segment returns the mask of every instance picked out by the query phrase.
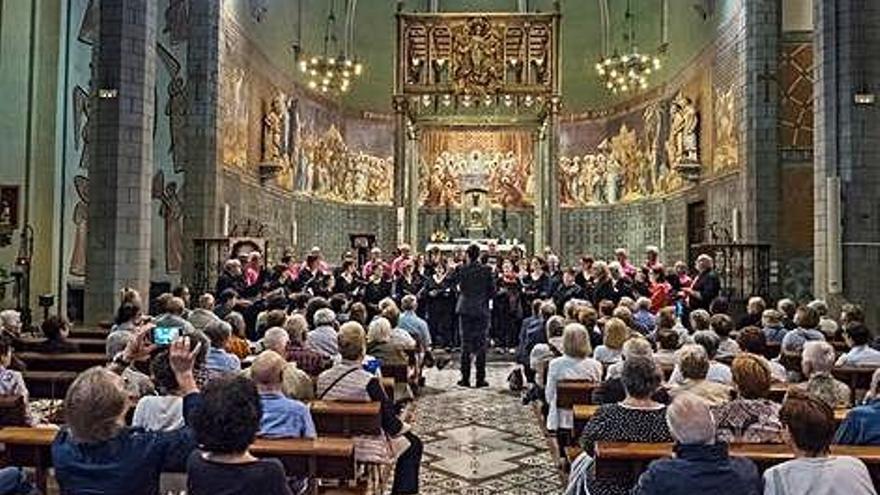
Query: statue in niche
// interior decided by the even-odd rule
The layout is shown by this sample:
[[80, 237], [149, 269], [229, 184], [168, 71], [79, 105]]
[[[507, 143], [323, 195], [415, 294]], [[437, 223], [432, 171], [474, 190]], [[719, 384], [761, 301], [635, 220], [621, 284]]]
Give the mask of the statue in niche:
[[616, 135], [610, 139], [610, 150], [611, 158], [609, 162], [617, 165], [618, 176], [617, 195], [618, 199], [629, 200], [641, 198], [648, 194], [647, 180], [649, 175], [648, 164], [635, 132], [623, 123]]
[[173, 171], [179, 173], [185, 170], [186, 158], [185, 159], [188, 104], [188, 90], [185, 81], [181, 75], [181, 65], [171, 52], [162, 45], [157, 43], [159, 57], [167, 69], [169, 76], [169, 83], [167, 89], [168, 97], [164, 111], [165, 115], [169, 117], [169, 133], [170, 139], [169, 152], [172, 157]]
[[188, 36], [189, 15], [188, 0], [169, 0], [169, 2], [164, 15], [165, 19], [165, 25], [163, 29], [163, 33], [168, 33], [171, 45], [176, 45], [186, 41]]
[[76, 150], [81, 150], [79, 162], [79, 168], [88, 170], [91, 158], [91, 152], [90, 125], [89, 121], [90, 115], [90, 101], [89, 96], [85, 89], [78, 85], [73, 88], [73, 124], [74, 146]]
[[648, 163], [650, 168], [649, 187], [648, 193], [653, 192], [658, 187], [660, 178], [663, 173], [661, 169], [663, 164], [660, 139], [662, 130], [663, 118], [661, 107], [659, 102], [654, 102], [647, 106], [643, 113], [644, 126], [647, 149]]
[[99, 0], [89, 0], [85, 9], [80, 25], [78, 33], [78, 40], [83, 43], [89, 45], [93, 45], [98, 42], [99, 20]]
[[603, 158], [602, 163], [604, 171], [605, 193], [605, 201], [610, 204], [618, 202], [620, 189], [621, 169], [621, 165], [614, 153], [608, 139], [604, 139], [598, 147], [600, 154]]
[[739, 141], [737, 131], [734, 89], [730, 88], [725, 91], [721, 91], [715, 100], [715, 165], [716, 171], [722, 171], [734, 168], [738, 165], [738, 147]]
[[182, 263], [182, 253], [183, 249], [182, 236], [182, 227], [183, 205], [179, 195], [177, 184], [173, 181], [165, 183], [163, 170], [159, 170], [154, 177], [152, 187], [152, 198], [160, 201], [159, 215], [164, 219], [165, 235], [165, 251], [166, 273], [179, 273]]
[[86, 270], [87, 228], [89, 196], [89, 181], [88, 177], [81, 175], [76, 175], [73, 180], [75, 189], [78, 197], [78, 201], [74, 206], [72, 219], [75, 226], [73, 248], [68, 269], [70, 275], [79, 276], [85, 276]]
[[579, 165], [579, 159], [575, 157], [578, 161], [575, 163], [574, 159], [566, 157], [561, 157], [559, 163], [559, 179], [560, 202], [564, 205], [572, 205], [577, 203], [576, 195], [574, 191], [576, 179], [579, 173], [577, 169]]
[[669, 138], [666, 144], [668, 163], [673, 167], [687, 166], [691, 168], [699, 168], [699, 155], [698, 150], [699, 144], [698, 135], [699, 115], [693, 102], [680, 91], [672, 102], [670, 109], [670, 125]]
[[268, 104], [264, 111], [262, 141], [263, 141], [262, 156], [262, 162], [269, 164], [273, 164], [277, 166], [283, 166], [287, 163], [284, 151], [285, 135], [285, 121], [286, 107], [284, 95], [279, 93]]

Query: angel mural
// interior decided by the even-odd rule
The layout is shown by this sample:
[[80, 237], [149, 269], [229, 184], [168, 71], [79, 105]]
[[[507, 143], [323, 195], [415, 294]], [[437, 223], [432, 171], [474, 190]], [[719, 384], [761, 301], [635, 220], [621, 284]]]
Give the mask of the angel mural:
[[165, 183], [164, 171], [159, 170], [154, 177], [152, 187], [152, 198], [160, 201], [159, 214], [164, 220], [165, 236], [165, 253], [166, 273], [179, 273], [182, 263], [183, 250], [182, 227], [183, 204], [179, 194], [177, 183], [173, 181]]
[[74, 185], [78, 198], [73, 210], [73, 222], [75, 226], [73, 247], [68, 270], [70, 275], [79, 276], [85, 276], [86, 272], [87, 227], [89, 196], [89, 181], [88, 177], [82, 175], [78, 175], [73, 178]]
[[170, 138], [169, 153], [171, 154], [174, 172], [179, 173], [185, 170], [186, 133], [189, 94], [186, 83], [182, 76], [180, 62], [161, 44], [157, 44], [159, 58], [167, 69], [169, 76], [169, 83], [167, 88], [168, 96], [164, 112], [169, 118], [169, 132]]
[[165, 25], [163, 29], [163, 33], [168, 33], [171, 45], [176, 45], [185, 42], [188, 36], [189, 12], [188, 0], [170, 0], [164, 14], [165, 20]]
[[91, 158], [91, 146], [89, 118], [90, 118], [90, 100], [87, 91], [78, 85], [73, 88], [73, 124], [74, 146], [76, 150], [81, 151], [79, 162], [79, 168], [88, 170]]
[[715, 164], [716, 171], [722, 171], [734, 168], [738, 165], [738, 146], [739, 140], [737, 131], [734, 90], [732, 87], [720, 92], [715, 100]]

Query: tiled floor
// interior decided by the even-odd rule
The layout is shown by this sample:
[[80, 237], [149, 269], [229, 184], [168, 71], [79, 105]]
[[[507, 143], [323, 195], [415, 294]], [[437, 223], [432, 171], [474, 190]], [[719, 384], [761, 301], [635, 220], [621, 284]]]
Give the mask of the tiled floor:
[[427, 387], [414, 405], [412, 422], [414, 431], [419, 435], [425, 444], [421, 475], [421, 495], [455, 494], [466, 495], [502, 494], [519, 495], [552, 495], [561, 493], [563, 489], [559, 472], [555, 467], [544, 435], [538, 419], [530, 408], [522, 405], [518, 396], [507, 389], [506, 377], [513, 365], [507, 363], [488, 363], [489, 388], [473, 389], [459, 387], [454, 383], [459, 379], [458, 369], [430, 370], [426, 372]]

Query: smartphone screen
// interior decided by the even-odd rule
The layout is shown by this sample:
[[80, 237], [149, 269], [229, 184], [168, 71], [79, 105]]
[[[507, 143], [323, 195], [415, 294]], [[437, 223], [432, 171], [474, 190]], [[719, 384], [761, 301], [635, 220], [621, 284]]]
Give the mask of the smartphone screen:
[[169, 346], [180, 334], [180, 327], [168, 327], [158, 326], [153, 329], [152, 334], [154, 344], [161, 346]]

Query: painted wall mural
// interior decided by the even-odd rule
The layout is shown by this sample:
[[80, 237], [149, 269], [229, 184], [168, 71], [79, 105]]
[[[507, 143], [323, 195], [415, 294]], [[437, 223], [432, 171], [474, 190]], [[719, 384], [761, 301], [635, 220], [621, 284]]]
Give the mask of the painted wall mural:
[[779, 113], [779, 146], [784, 149], [812, 149], [813, 137], [813, 84], [814, 80], [813, 71], [813, 50], [811, 41], [797, 42], [791, 41], [782, 43], [778, 73], [778, 81], [781, 99]]
[[484, 174], [487, 180], [490, 202], [493, 207], [524, 208], [534, 204], [534, 166], [532, 133], [522, 130], [424, 130], [420, 136], [419, 168], [419, 186], [421, 205], [425, 207], [458, 207], [461, 203], [461, 191], [460, 182], [464, 174]]

